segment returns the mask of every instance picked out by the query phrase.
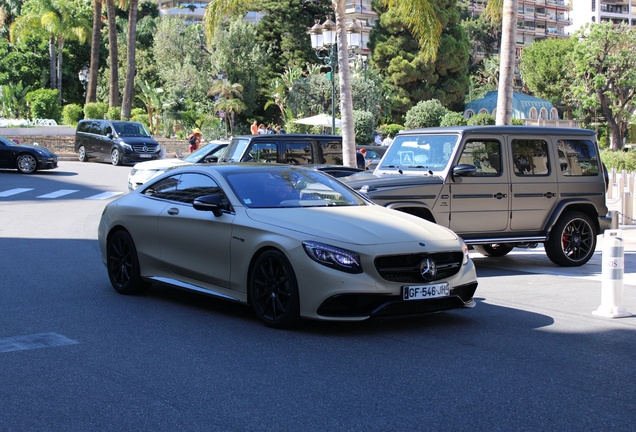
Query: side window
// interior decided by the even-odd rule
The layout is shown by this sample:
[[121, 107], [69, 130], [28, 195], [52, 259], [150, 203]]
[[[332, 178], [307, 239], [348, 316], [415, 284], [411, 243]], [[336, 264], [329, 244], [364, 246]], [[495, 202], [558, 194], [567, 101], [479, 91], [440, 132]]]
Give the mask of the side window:
[[248, 154], [243, 157], [241, 161], [244, 162], [267, 162], [276, 163], [278, 159], [277, 143], [270, 143], [258, 142], [253, 144]]
[[113, 131], [113, 130], [110, 124], [106, 124], [104, 132], [104, 135], [108, 135], [110, 132], [112, 135]]
[[550, 167], [548, 155], [548, 146], [546, 141], [538, 139], [516, 140], [512, 140], [512, 153], [515, 175], [520, 176], [545, 176], [550, 174]]
[[461, 154], [459, 163], [473, 165], [476, 167], [476, 176], [498, 176], [502, 174], [501, 165], [501, 144], [497, 141], [486, 141], [467, 141]]
[[557, 147], [559, 158], [559, 163], [562, 174], [568, 176], [581, 176], [598, 175], [599, 171], [599, 163], [596, 149], [592, 141], [586, 140], [558, 140]]
[[78, 124], [77, 131], [80, 132], [89, 132], [90, 130], [90, 126], [91, 122], [81, 122]]
[[316, 163], [319, 163], [337, 165], [343, 165], [342, 150], [342, 142], [338, 140], [337, 141], [323, 142], [322, 141], [321, 145], [323, 156], [323, 160]]
[[99, 121], [92, 121], [90, 125], [90, 129], [87, 131], [93, 134], [101, 135], [102, 133], [102, 123]]
[[224, 205], [224, 209], [229, 210], [229, 202], [216, 182], [212, 179], [202, 174], [188, 173], [183, 173], [180, 177], [174, 196], [174, 200], [191, 205], [195, 199], [201, 196], [208, 195], [217, 195], [221, 197]]
[[175, 196], [175, 192], [178, 184], [180, 175], [176, 175], [161, 180], [157, 182], [146, 188], [142, 193], [144, 195], [163, 199], [174, 200]]
[[297, 164], [301, 165], [314, 163], [312, 161], [311, 146], [309, 142], [289, 142], [285, 144], [285, 162], [291, 164]]

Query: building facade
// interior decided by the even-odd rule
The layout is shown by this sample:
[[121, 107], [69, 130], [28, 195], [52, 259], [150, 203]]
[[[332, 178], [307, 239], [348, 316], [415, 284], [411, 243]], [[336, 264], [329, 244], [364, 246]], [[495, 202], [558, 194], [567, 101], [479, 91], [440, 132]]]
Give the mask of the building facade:
[[613, 22], [615, 24], [619, 24], [623, 23], [632, 26], [636, 26], [636, 12], [633, 8], [636, 4], [636, 0], [575, 0], [573, 4], [571, 15], [572, 19], [572, 26], [569, 32], [574, 32], [587, 23]]

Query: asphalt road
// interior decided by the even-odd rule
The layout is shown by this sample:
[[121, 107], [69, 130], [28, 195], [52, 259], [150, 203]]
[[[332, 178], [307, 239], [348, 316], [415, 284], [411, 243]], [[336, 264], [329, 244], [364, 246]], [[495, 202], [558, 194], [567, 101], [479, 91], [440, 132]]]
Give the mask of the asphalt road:
[[[125, 193], [129, 167], [61, 161], [59, 169], [27, 177], [11, 171], [0, 172], [0, 431], [204, 431], [485, 430], [579, 431], [636, 429], [636, 318], [606, 319], [591, 314], [601, 304], [600, 253], [582, 269], [561, 269], [551, 264], [541, 249], [514, 252], [501, 260], [474, 256], [480, 278], [475, 309], [446, 312], [417, 318], [351, 323], [308, 322], [292, 332], [266, 329], [247, 307], [166, 288], [154, 288], [141, 297], [120, 296], [112, 289], [99, 255], [96, 230], [101, 211], [115, 193]], [[626, 308], [636, 314], [636, 285], [626, 284], [624, 300]], [[635, 250], [626, 252], [626, 282], [633, 279]]]

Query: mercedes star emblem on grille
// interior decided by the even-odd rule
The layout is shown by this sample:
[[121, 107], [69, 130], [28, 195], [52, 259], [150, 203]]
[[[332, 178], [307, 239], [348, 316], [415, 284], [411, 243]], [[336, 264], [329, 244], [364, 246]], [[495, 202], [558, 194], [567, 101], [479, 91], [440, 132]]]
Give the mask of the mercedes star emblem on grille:
[[437, 273], [437, 269], [435, 261], [430, 258], [424, 258], [420, 263], [420, 272], [423, 278], [428, 281], [434, 280]]

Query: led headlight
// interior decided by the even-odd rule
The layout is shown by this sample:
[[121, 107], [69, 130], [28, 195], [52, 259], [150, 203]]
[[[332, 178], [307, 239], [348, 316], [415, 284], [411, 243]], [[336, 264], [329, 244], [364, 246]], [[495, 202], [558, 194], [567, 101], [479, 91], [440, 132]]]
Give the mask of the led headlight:
[[133, 149], [131, 145], [124, 142], [122, 142], [120, 143], [123, 148], [129, 151], [133, 151]]
[[305, 251], [311, 259], [325, 266], [349, 273], [362, 273], [362, 268], [360, 262], [360, 256], [353, 252], [343, 249], [315, 242], [306, 241], [302, 243]]
[[462, 239], [461, 238], [459, 239], [462, 249], [464, 255], [462, 265], [466, 265], [469, 261], [469, 249], [468, 247]]

